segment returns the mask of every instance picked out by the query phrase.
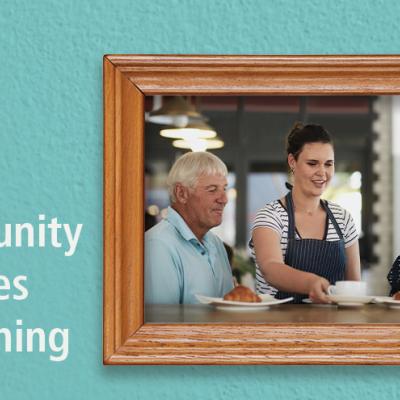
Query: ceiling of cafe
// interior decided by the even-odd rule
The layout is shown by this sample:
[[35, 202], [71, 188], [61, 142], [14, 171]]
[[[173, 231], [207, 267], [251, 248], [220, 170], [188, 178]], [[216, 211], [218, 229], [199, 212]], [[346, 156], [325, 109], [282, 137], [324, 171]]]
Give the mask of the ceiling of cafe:
[[[341, 170], [356, 170], [361, 168], [365, 158], [365, 151], [372, 134], [372, 121], [374, 117], [372, 106], [373, 97], [363, 96], [319, 96], [309, 97], [287, 96], [251, 96], [247, 97], [229, 96], [201, 96], [190, 99], [200, 112], [208, 118], [208, 124], [214, 128], [225, 143], [224, 148], [212, 151], [222, 158], [233, 169], [239, 152], [242, 161], [250, 163], [250, 168], [271, 168], [271, 166], [285, 164], [284, 140], [287, 133], [295, 121], [300, 121], [321, 124], [332, 134], [335, 144], [337, 167]], [[145, 137], [145, 157], [147, 162], [162, 161], [171, 164], [177, 155], [183, 151], [172, 148], [170, 139], [162, 138], [159, 134], [161, 125], [146, 122]], [[146, 97], [145, 111], [150, 111], [153, 106], [152, 97]]]

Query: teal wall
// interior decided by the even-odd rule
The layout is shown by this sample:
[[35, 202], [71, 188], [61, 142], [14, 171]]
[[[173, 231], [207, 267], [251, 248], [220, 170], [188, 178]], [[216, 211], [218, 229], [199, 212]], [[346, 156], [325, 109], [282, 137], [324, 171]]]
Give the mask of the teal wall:
[[399, 1], [293, 0], [171, 0], [167, 1], [123, 0], [0, 0], [0, 241], [5, 223], [31, 222], [37, 226], [39, 214], [58, 218], [59, 222], [84, 225], [76, 254], [65, 258], [62, 251], [53, 247], [0, 249], [0, 274], [9, 276], [28, 275], [29, 297], [24, 301], [0, 301], [0, 327], [15, 328], [15, 319], [22, 319], [25, 327], [41, 327], [48, 330], [57, 327], [70, 328], [69, 358], [61, 363], [50, 362], [46, 353], [5, 352], [0, 348], [0, 399], [145, 399], [260, 398], [307, 399], [393, 399], [399, 396], [399, 367], [281, 366], [197, 367], [103, 367], [102, 359], [102, 57], [104, 53], [291, 54], [330, 54], [399, 53], [400, 41], [399, 25], [400, 5]]

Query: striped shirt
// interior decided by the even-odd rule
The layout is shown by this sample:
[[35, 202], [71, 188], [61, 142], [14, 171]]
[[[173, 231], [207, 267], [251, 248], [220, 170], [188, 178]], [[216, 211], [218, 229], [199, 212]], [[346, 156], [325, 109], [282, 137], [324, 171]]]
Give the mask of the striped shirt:
[[[285, 260], [288, 238], [288, 214], [279, 199], [268, 204], [257, 213], [252, 229], [252, 231], [257, 228], [262, 227], [271, 229], [278, 233], [283, 257]], [[345, 244], [345, 248], [349, 247], [358, 240], [358, 234], [353, 220], [350, 213], [340, 206], [332, 202], [328, 201], [328, 206], [335, 218], [343, 235]], [[256, 261], [256, 291], [259, 293], [266, 293], [275, 295], [278, 290], [266, 282], [260, 269]], [[327, 241], [338, 241], [339, 237], [330, 218], [326, 238]], [[249, 245], [253, 259], [256, 260], [255, 249], [251, 238]], [[297, 240], [301, 239], [296, 229], [295, 235]]]

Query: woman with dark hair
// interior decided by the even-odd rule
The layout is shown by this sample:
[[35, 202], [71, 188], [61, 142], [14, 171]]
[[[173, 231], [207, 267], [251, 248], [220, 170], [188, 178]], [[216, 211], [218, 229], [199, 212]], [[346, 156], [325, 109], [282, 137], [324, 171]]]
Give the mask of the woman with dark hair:
[[308, 297], [314, 302], [329, 303], [330, 301], [326, 293], [329, 285], [339, 280], [361, 280], [358, 235], [350, 213], [338, 205], [329, 201], [322, 200], [321, 196], [327, 187], [334, 174], [334, 152], [332, 140], [329, 134], [322, 126], [311, 124], [304, 126], [298, 122], [289, 133], [286, 146], [287, 160], [293, 179], [293, 185], [285, 197], [268, 204], [258, 212], [253, 226], [250, 247], [256, 262], [256, 287], [258, 293], [269, 293], [278, 298], [293, 296], [296, 304]]

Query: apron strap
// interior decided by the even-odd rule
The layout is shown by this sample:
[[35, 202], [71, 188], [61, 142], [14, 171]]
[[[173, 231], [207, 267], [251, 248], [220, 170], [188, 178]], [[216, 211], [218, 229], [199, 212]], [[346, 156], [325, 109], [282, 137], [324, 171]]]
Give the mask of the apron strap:
[[343, 234], [332, 212], [328, 206], [328, 202], [326, 200], [324, 201], [321, 200], [321, 204], [327, 213], [327, 214], [333, 225], [341, 241], [342, 240], [344, 239]]
[[[292, 194], [290, 190], [285, 197], [288, 216], [288, 239], [295, 239], [295, 224], [294, 211]], [[343, 240], [343, 234], [332, 212], [328, 206], [326, 199], [325, 201], [321, 199], [320, 203], [323, 208], [326, 212], [336, 231], [338, 235], [340, 240]]]
[[286, 207], [288, 215], [288, 240], [291, 239], [295, 239], [295, 223], [293, 205], [292, 194], [290, 190], [285, 197], [286, 203]]

